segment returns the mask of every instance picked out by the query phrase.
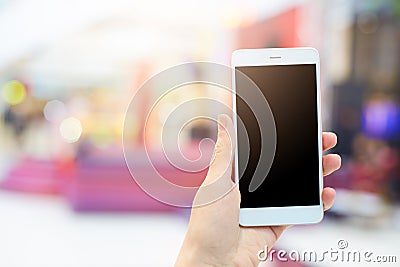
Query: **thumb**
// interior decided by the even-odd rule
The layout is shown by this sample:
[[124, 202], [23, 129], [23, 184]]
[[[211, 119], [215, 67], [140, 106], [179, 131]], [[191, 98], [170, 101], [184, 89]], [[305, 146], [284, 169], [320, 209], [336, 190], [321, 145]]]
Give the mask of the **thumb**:
[[218, 116], [218, 136], [213, 155], [207, 175], [201, 186], [200, 186], [193, 203], [194, 207], [211, 203], [226, 195], [235, 186], [231, 178], [232, 172], [232, 162], [234, 153], [235, 141], [232, 121], [229, 116], [224, 114]]
[[226, 114], [222, 114], [218, 116], [218, 137], [215, 145], [214, 152], [209, 168], [208, 173], [203, 183], [205, 185], [212, 183], [219, 179], [223, 179], [225, 184], [227, 181], [232, 182], [231, 178], [232, 172], [232, 164], [234, 152], [235, 145], [234, 130], [233, 123], [230, 117]]

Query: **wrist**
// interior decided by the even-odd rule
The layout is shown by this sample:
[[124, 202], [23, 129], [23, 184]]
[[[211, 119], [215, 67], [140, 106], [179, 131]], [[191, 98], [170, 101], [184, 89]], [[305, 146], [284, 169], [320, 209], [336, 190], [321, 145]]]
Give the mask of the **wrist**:
[[185, 267], [187, 266], [202, 267], [217, 266], [210, 263], [207, 263], [204, 258], [202, 258], [200, 251], [199, 252], [196, 248], [189, 246], [183, 246], [179, 254], [176, 262], [174, 266], [177, 267]]
[[199, 242], [190, 242], [187, 237], [183, 244], [174, 267], [183, 267], [190, 266], [199, 267], [222, 266], [226, 266], [218, 263], [216, 259], [210, 258], [211, 254], [199, 245]]

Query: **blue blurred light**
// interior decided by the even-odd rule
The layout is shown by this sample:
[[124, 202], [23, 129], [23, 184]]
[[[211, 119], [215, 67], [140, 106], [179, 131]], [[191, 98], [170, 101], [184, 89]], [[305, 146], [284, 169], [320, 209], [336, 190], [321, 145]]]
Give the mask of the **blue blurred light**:
[[369, 103], [363, 108], [361, 121], [362, 129], [363, 133], [369, 137], [378, 138], [388, 139], [396, 137], [400, 135], [400, 105], [392, 101], [375, 101], [370, 103]]

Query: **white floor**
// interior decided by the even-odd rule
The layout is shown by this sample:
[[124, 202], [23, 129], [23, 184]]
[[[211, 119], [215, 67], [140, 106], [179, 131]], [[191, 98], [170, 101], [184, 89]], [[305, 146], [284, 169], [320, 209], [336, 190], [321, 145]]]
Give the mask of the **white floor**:
[[[0, 191], [0, 266], [15, 267], [30, 267], [63, 266], [69, 267], [142, 266], [172, 266], [176, 257], [185, 233], [187, 220], [182, 216], [171, 214], [75, 214], [60, 198], [12, 193]], [[324, 251], [364, 252], [373, 252], [372, 256], [385, 255], [397, 255], [397, 263], [355, 262], [334, 261], [326, 255], [325, 260], [316, 262], [310, 261], [302, 262], [308, 266], [324, 266], [328, 267], [347, 266], [399, 266], [400, 260], [400, 230], [389, 223], [379, 226], [363, 225], [356, 221], [349, 221], [339, 222], [325, 219], [323, 223], [317, 225], [292, 227], [283, 235], [276, 247], [288, 251], [295, 250], [301, 253], [308, 251], [315, 251], [319, 256], [319, 260]], [[338, 240], [346, 240], [348, 247], [342, 250], [338, 248]], [[265, 266], [275, 266], [273, 262], [266, 262]]]
[[61, 266], [75, 267], [128, 266], [172, 266], [177, 254], [186, 229], [186, 221], [182, 216], [163, 214], [78, 214], [71, 212], [67, 205], [58, 198], [9, 193], [0, 190], [0, 266], [15, 267], [19, 266], [30, 267]]

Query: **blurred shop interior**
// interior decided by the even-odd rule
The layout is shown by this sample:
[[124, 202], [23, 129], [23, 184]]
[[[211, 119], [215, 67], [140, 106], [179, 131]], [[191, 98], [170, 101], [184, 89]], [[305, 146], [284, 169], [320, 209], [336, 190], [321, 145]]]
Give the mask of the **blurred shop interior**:
[[[289, 47], [308, 46], [317, 48], [320, 54], [323, 113], [323, 130], [337, 132], [340, 141], [334, 151], [342, 156], [342, 169], [325, 179], [325, 184], [338, 190], [336, 203], [320, 225], [292, 227], [276, 246], [291, 249], [324, 247], [328, 249], [339, 239], [345, 239], [355, 248], [391, 253], [400, 243], [400, 0], [267, 1], [168, 1], [88, 0], [82, 1], [0, 0], [0, 138], [0, 237], [0, 266], [42, 266], [55, 263], [59, 266], [161, 266], [173, 264], [186, 229], [189, 209], [177, 208], [158, 202], [141, 190], [131, 177], [124, 160], [122, 141], [124, 116], [133, 95], [147, 79], [169, 67], [189, 61], [207, 61], [229, 65], [232, 51], [241, 48]], [[125, 133], [141, 158], [146, 154], [139, 140], [159, 135], [165, 115], [181, 103], [200, 96], [229, 101], [226, 93], [199, 86], [184, 93], [178, 91], [162, 100], [150, 120], [140, 111], [152, 104], [149, 100], [155, 91], [147, 91]], [[198, 154], [198, 146], [203, 138], [215, 139], [216, 125], [206, 120], [197, 120], [184, 128], [180, 141], [187, 154]], [[160, 160], [160, 168], [183, 183], [198, 184], [204, 179], [205, 171], [191, 176], [190, 181]], [[192, 107], [216, 118], [220, 111], [200, 104]], [[149, 149], [163, 156], [159, 141], [149, 142]], [[267, 266], [309, 266], [305, 264], [276, 262]], [[320, 263], [311, 266], [348, 266]], [[154, 249], [159, 250], [159, 259], [151, 254]], [[141, 130], [146, 122], [146, 131]]]

